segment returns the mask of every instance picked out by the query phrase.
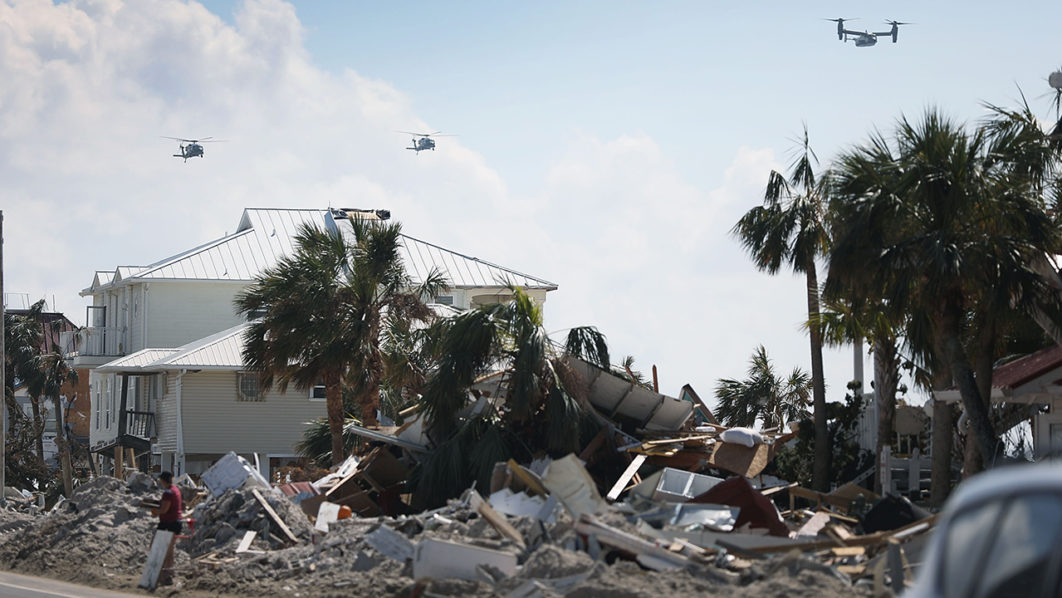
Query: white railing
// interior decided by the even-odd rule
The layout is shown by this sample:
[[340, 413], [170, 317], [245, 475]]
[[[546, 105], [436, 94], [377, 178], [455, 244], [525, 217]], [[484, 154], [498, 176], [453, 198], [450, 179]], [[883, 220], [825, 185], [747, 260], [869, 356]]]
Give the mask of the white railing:
[[77, 336], [79, 332], [75, 330], [60, 332], [59, 348], [64, 358], [71, 358], [77, 353]]
[[78, 352], [80, 356], [117, 356], [122, 355], [124, 346], [122, 329], [117, 327], [86, 327], [79, 330]]

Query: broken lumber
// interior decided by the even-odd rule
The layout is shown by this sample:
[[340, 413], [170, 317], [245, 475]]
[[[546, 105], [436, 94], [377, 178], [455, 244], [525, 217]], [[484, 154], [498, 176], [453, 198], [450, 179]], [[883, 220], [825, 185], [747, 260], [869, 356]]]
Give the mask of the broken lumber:
[[145, 567], [139, 582], [138, 587], [146, 590], [153, 591], [156, 587], [166, 555], [174, 536], [173, 532], [165, 530], [157, 530], [152, 541]]
[[252, 494], [262, 507], [270, 518], [278, 527], [290, 543], [298, 543], [298, 539], [284, 522], [277, 514], [257, 488], [252, 488]]
[[510, 459], [507, 463], [514, 476], [520, 480], [527, 488], [531, 492], [545, 497], [551, 495], [543, 485], [539, 477], [517, 463], [514, 459]]
[[504, 516], [497, 512], [476, 490], [472, 489], [469, 495], [469, 506], [490, 523], [502, 536], [510, 539], [522, 549], [526, 548], [526, 544], [522, 534], [511, 525]]
[[235, 551], [237, 554], [247, 552], [251, 544], [256, 536], [257, 532], [253, 530], [248, 530], [244, 535], [240, 542]]
[[606, 497], [609, 501], [613, 501], [617, 500], [619, 496], [630, 481], [633, 478], [647, 458], [645, 454], [639, 454], [633, 459], [628, 467], [618, 479], [608, 493]]
[[575, 525], [576, 532], [585, 536], [595, 535], [599, 542], [613, 547], [636, 556], [651, 557], [641, 563], [651, 567], [661, 561], [667, 564], [667, 568], [684, 567], [689, 563], [689, 559], [685, 556], [670, 551], [653, 543], [633, 535], [611, 527], [599, 521], [592, 515], [583, 513]]

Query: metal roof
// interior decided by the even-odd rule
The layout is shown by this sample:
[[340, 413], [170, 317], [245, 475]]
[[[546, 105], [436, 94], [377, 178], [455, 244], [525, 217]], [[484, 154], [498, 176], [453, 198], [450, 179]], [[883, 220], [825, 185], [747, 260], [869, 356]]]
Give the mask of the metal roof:
[[[340, 212], [338, 223], [331, 210], [256, 208], [246, 208], [236, 232], [145, 267], [122, 267], [109, 279], [102, 273], [97, 273], [98, 286], [143, 280], [218, 280], [251, 281], [283, 256], [292, 252], [294, 235], [304, 223], [340, 231], [347, 229], [341, 223], [346, 214]], [[553, 290], [558, 287], [555, 283], [437, 246], [402, 234], [402, 256], [407, 272], [418, 283], [434, 268], [440, 270], [453, 288], [501, 287], [510, 283], [521, 287]]]
[[151, 366], [160, 369], [170, 370], [183, 369], [204, 369], [235, 370], [244, 369], [242, 353], [243, 341], [243, 333], [249, 324], [244, 323], [197, 341], [185, 345], [177, 349], [175, 353], [156, 362]]
[[144, 371], [149, 369], [145, 367], [177, 352], [179, 349], [165, 348], [147, 348], [117, 359], [98, 367], [96, 371]]
[[243, 340], [243, 333], [248, 324], [244, 323], [231, 328], [176, 348], [147, 348], [109, 362], [99, 367], [97, 371], [122, 372], [153, 372], [169, 370], [190, 369], [240, 370], [244, 369], [242, 354]]

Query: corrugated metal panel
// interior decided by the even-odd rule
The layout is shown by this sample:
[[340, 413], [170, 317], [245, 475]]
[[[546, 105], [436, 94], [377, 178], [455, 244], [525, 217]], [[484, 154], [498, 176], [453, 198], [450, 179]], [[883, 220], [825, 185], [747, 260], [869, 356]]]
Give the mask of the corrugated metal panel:
[[[147, 279], [195, 279], [249, 281], [260, 275], [262, 271], [293, 251], [293, 239], [299, 228], [306, 223], [331, 228], [336, 224], [328, 210], [248, 208], [243, 214], [239, 230], [235, 233], [159, 262], [136, 273], [131, 269], [128, 276]], [[437, 246], [402, 234], [402, 257], [408, 272], [415, 282], [421, 282], [432, 269], [439, 269], [454, 288], [500, 287], [510, 283], [526, 288], [557, 289], [555, 283]], [[339, 225], [338, 230], [345, 232], [348, 227]]]
[[434, 268], [439, 269], [447, 278], [450, 285], [456, 288], [505, 286], [508, 282], [524, 288], [536, 288], [557, 289], [557, 284], [476, 258], [467, 256], [406, 235], [402, 235], [404, 264], [414, 280], [421, 281]]
[[242, 353], [243, 339], [243, 332], [247, 325], [242, 324], [220, 333], [181, 347], [176, 353], [154, 363], [152, 367], [171, 370], [176, 369], [242, 369], [243, 365]]
[[178, 349], [156, 348], [148, 348], [136, 352], [124, 357], [114, 360], [96, 368], [98, 371], [123, 371], [140, 370], [149, 365], [157, 361], [176, 353]]
[[567, 363], [581, 375], [586, 385], [590, 403], [609, 417], [624, 416], [633, 420], [646, 429], [671, 431], [678, 430], [693, 412], [694, 407], [692, 403], [663, 395], [623, 379], [573, 356], [567, 356]]

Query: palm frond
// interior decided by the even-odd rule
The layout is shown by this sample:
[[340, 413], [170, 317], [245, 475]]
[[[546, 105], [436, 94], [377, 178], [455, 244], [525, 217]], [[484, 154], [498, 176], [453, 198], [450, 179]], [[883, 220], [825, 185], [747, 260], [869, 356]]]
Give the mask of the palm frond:
[[611, 363], [606, 338], [596, 327], [590, 326], [570, 328], [565, 345], [566, 352], [606, 370], [611, 370]]

